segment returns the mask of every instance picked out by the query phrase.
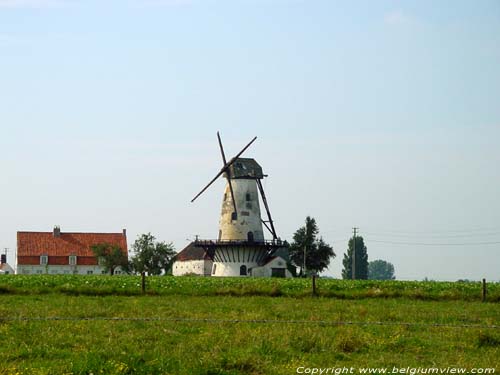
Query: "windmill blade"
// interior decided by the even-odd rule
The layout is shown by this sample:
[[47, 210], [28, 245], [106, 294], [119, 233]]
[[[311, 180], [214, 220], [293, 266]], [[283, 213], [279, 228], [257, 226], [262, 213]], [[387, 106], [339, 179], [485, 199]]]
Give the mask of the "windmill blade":
[[190, 201], [193, 202], [206, 190], [207, 190], [210, 185], [225, 172], [225, 168], [223, 168], [206, 186]]
[[217, 132], [217, 135], [220, 149], [223, 161], [224, 167], [227, 163], [221, 139], [219, 132]]
[[226, 164], [227, 166], [228, 167], [234, 163], [239, 156], [241, 156], [246, 149], [258, 138], [256, 137], [254, 137], [241, 151]]
[[[257, 138], [258, 137], [254, 137], [239, 153], [228, 162], [224, 165], [220, 172], [190, 201], [194, 202], [213, 182], [225, 172], [229, 171], [229, 168], [237, 159]], [[230, 182], [230, 187], [232, 191], [232, 186]], [[234, 195], [233, 197], [233, 203], [234, 201]], [[227, 180], [230, 181], [230, 179]], [[219, 138], [220, 140], [220, 135]]]
[[270, 229], [269, 226], [265, 225], [271, 232], [273, 236], [273, 240], [277, 240], [277, 235], [271, 215], [271, 214], [265, 194], [261, 181], [258, 179], [256, 180], [258, 188], [261, 194], [261, 197], [265, 207], [267, 214], [268, 218], [268, 222], [270, 225]]
[[[232, 201], [233, 202], [234, 212], [237, 213], [237, 208], [235, 199], [234, 192], [231, 180], [230, 171], [229, 167], [227, 167], [226, 171], [228, 183], [229, 184]], [[221, 138], [219, 132], [217, 132], [217, 135], [221, 153], [224, 165], [226, 167], [227, 163], [222, 143]]]

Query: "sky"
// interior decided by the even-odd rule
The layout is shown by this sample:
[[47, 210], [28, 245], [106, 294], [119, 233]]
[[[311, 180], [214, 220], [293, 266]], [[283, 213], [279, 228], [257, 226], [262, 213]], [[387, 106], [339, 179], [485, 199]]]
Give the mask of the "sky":
[[150, 232], [160, 241], [173, 242], [178, 252], [197, 236], [216, 239], [225, 180], [221, 178], [194, 203], [189, 201], [222, 167], [216, 134], [220, 130], [228, 157], [235, 154], [256, 135], [258, 139], [243, 156], [256, 158], [268, 176], [263, 182], [279, 236], [289, 241], [308, 215], [316, 218], [322, 238], [333, 246], [336, 256], [323, 274], [340, 278], [342, 259], [355, 226], [367, 244], [369, 260], [382, 259], [394, 264], [397, 278], [423, 280], [500, 279], [500, 1], [473, 1], [171, 0], [0, 0], [0, 248], [7, 248], [10, 264], [15, 256], [16, 231], [51, 231], [55, 224], [70, 232], [119, 232], [126, 227], [129, 245], [141, 234]]

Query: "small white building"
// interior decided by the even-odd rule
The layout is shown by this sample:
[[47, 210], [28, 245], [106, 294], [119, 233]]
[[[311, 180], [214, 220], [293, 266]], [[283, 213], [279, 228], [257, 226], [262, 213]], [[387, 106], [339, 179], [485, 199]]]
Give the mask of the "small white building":
[[13, 268], [8, 264], [6, 260], [6, 256], [2, 255], [0, 263], [0, 274], [13, 274], [15, 273]]
[[287, 268], [286, 261], [282, 257], [278, 256], [274, 256], [269, 258], [266, 263], [260, 266], [256, 267], [250, 269], [250, 275], [256, 277], [277, 277], [290, 278], [294, 276], [291, 273]]
[[173, 276], [194, 275], [205, 276], [211, 276], [213, 262], [204, 249], [195, 245], [193, 241], [189, 245], [176, 255], [172, 270]]

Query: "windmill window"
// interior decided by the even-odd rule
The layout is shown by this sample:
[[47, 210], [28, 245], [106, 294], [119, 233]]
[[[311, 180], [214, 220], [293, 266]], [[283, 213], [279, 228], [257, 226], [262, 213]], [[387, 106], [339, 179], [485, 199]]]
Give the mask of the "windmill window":
[[248, 202], [246, 204], [246, 208], [248, 209], [252, 209], [252, 203]]
[[247, 274], [247, 269], [246, 265], [242, 265], [240, 268], [240, 276], [246, 276]]
[[219, 234], [218, 239], [220, 241], [222, 237], [222, 232], [223, 231], [219, 230]]
[[249, 216], [249, 212], [245, 211], [241, 211], [241, 215], [244, 216]]
[[253, 231], [252, 233], [251, 231], [247, 233], [247, 236], [248, 242], [253, 242], [254, 240], [254, 236]]
[[237, 212], [232, 212], [231, 217], [231, 219], [232, 221], [237, 220]]
[[224, 201], [228, 200], [227, 199], [227, 193], [224, 193]]
[[216, 264], [213, 265], [212, 274], [214, 274], [216, 273]]
[[251, 201], [251, 197], [250, 193], [246, 193], [246, 201]]

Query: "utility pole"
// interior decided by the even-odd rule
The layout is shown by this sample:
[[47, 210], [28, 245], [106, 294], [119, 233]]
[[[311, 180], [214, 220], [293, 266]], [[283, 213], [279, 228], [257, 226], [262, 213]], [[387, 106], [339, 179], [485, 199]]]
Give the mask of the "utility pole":
[[356, 278], [355, 272], [356, 260], [356, 231], [360, 229], [356, 227], [353, 227], [353, 244], [352, 263], [352, 279], [355, 280]]

